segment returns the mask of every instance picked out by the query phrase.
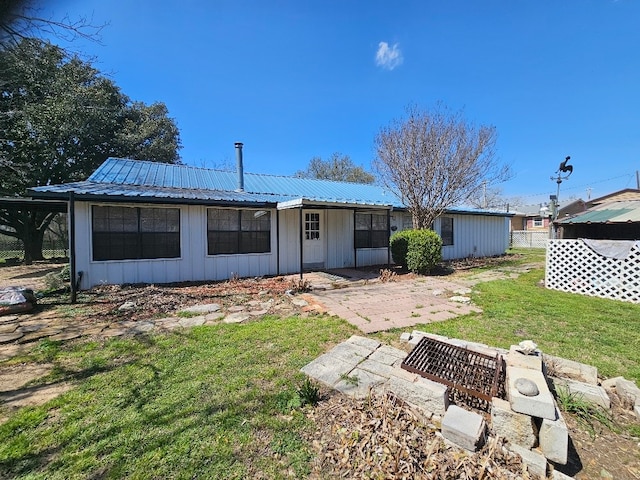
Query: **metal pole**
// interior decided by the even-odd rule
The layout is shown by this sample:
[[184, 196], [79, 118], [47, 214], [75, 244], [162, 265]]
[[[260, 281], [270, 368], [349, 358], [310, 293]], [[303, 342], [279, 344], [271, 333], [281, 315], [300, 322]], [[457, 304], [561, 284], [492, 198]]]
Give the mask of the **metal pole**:
[[300, 233], [299, 231], [300, 247], [300, 280], [304, 279], [303, 278], [303, 209], [301, 204], [299, 211]]
[[76, 268], [76, 253], [75, 218], [75, 203], [74, 192], [69, 192], [69, 203], [68, 207], [69, 215], [69, 236], [70, 270], [71, 292], [71, 303], [74, 304], [77, 302]]

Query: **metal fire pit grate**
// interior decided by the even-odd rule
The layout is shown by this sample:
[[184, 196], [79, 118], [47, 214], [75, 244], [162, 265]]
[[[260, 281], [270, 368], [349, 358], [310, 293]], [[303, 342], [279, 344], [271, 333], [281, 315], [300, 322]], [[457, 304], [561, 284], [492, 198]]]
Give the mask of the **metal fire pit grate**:
[[423, 337], [412, 351], [401, 364], [401, 368], [431, 380], [447, 385], [449, 389], [450, 400], [456, 403], [461, 401], [470, 406], [483, 410], [487, 410], [493, 397], [505, 398], [505, 377], [502, 357], [498, 354], [494, 357], [429, 338]]

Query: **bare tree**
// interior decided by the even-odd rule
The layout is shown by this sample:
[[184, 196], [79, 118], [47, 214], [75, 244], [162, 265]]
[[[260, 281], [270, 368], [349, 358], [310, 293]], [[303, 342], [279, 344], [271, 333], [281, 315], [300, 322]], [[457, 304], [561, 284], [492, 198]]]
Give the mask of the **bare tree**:
[[483, 182], [482, 186], [470, 197], [465, 201], [471, 206], [482, 209], [505, 209], [508, 202], [503, 196], [501, 187], [491, 187], [486, 184], [486, 182]]
[[0, 48], [5, 48], [26, 38], [40, 37], [44, 34], [53, 36], [66, 41], [71, 41], [77, 38], [82, 38], [99, 41], [99, 35], [104, 25], [93, 25], [90, 18], [84, 17], [72, 18], [68, 16], [58, 19], [41, 15], [41, 10], [36, 7], [38, 0], [0, 0]]
[[393, 120], [390, 125], [381, 129], [375, 140], [377, 157], [373, 164], [383, 184], [397, 195], [413, 216], [413, 228], [422, 229], [430, 228], [434, 220], [447, 209], [460, 204], [477, 193], [486, 181], [490, 186], [507, 179], [509, 175], [509, 168], [500, 164], [495, 156], [496, 131], [494, 127], [484, 126], [477, 127], [463, 118], [461, 112], [453, 113], [440, 103], [431, 111], [421, 110], [414, 105], [407, 107], [405, 118]]
[[308, 169], [299, 171], [295, 175], [299, 177], [341, 181], [358, 183], [371, 184], [375, 182], [375, 177], [360, 166], [354, 164], [348, 155], [343, 155], [335, 151], [328, 160], [323, 160], [319, 157], [313, 157], [310, 161]]

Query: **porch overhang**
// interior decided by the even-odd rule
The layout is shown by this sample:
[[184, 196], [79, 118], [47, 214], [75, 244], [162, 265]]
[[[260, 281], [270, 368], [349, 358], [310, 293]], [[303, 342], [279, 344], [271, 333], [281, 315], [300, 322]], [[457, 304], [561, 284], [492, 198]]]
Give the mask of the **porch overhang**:
[[276, 209], [283, 210], [301, 208], [305, 207], [310, 208], [342, 209], [377, 210], [393, 211], [394, 206], [389, 204], [370, 204], [347, 201], [324, 201], [305, 198], [301, 197], [295, 199], [279, 202], [278, 201]]

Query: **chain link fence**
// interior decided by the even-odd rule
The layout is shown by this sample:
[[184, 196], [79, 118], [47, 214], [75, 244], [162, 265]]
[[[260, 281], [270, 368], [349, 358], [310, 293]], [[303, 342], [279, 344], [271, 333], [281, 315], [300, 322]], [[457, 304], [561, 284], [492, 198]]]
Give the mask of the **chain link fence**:
[[[25, 252], [23, 241], [7, 235], [0, 234], [0, 261], [3, 260], [8, 263], [18, 263], [23, 261]], [[61, 239], [50, 237], [43, 240], [43, 256], [47, 259], [68, 257], [68, 245]]]

